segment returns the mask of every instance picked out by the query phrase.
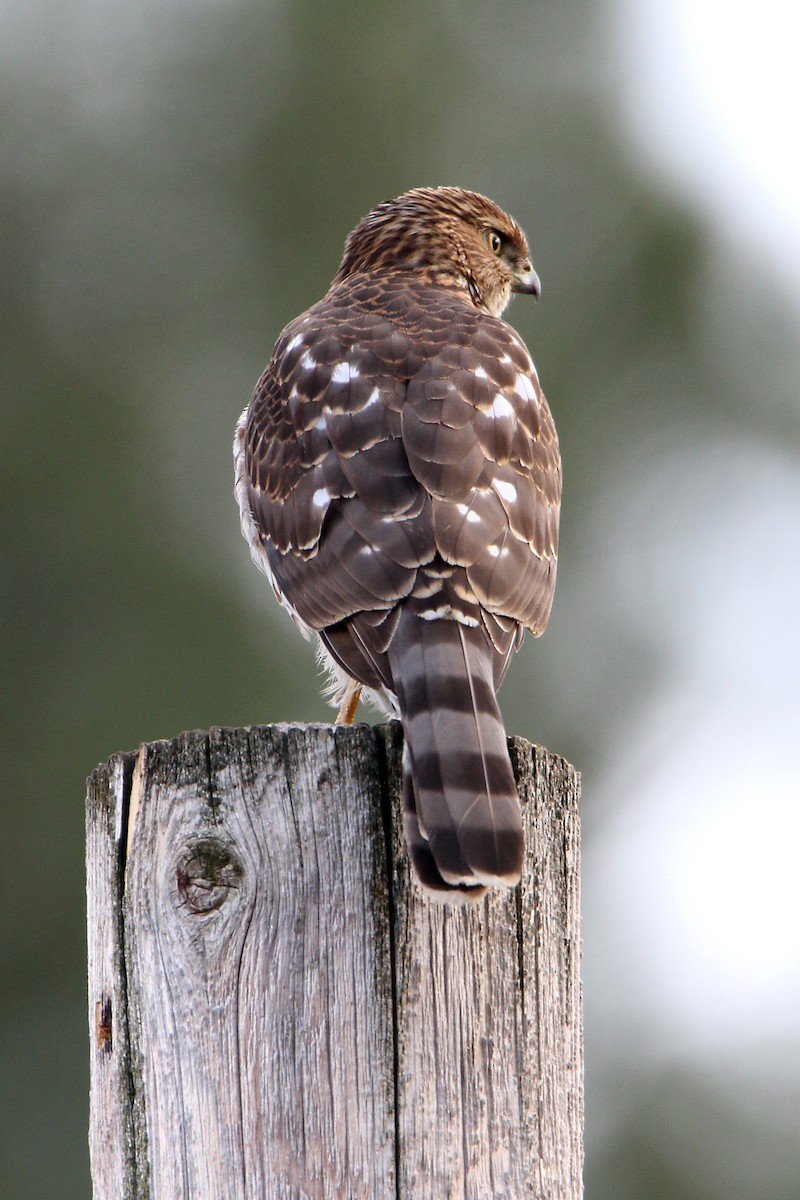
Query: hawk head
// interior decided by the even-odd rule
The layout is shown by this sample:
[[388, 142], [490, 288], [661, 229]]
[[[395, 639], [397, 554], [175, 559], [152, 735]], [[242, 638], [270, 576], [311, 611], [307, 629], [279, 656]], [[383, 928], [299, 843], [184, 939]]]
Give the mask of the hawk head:
[[416, 188], [394, 199], [381, 203], [360, 222], [346, 240], [344, 257], [333, 282], [334, 286], [361, 272], [408, 271], [421, 280], [462, 290], [476, 308], [499, 317], [516, 291], [539, 297], [540, 283], [530, 261], [526, 236], [514, 220], [487, 197], [458, 187]]

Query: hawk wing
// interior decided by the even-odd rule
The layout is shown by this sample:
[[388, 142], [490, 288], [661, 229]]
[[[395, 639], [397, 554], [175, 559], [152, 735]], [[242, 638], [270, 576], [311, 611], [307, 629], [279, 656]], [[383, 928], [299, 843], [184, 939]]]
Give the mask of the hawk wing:
[[479, 620], [481, 611], [519, 623], [538, 636], [547, 624], [554, 590], [560, 494], [560, 467], [556, 431], [525, 344], [506, 322], [480, 314], [447, 289], [390, 280], [341, 285], [284, 330], [237, 432], [237, 484], [255, 558], [268, 573], [283, 603], [308, 627], [320, 631], [359, 613], [385, 611], [410, 596], [419, 610], [447, 609], [469, 620]]

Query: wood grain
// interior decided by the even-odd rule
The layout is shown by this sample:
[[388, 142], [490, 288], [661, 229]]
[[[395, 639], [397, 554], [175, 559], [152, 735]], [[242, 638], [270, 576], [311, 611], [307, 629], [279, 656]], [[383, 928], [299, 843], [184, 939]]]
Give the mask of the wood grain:
[[494, 892], [475, 907], [452, 909], [423, 898], [409, 873], [398, 814], [400, 727], [277, 726], [190, 733], [113, 759], [90, 778], [87, 808], [89, 911], [89, 1006], [92, 1064], [91, 1158], [95, 1197], [193, 1200], [463, 1197], [574, 1200], [581, 1195], [582, 1052], [580, 1007], [578, 781], [570, 765], [516, 738], [512, 744], [526, 827], [527, 859], [523, 884], [512, 893]]

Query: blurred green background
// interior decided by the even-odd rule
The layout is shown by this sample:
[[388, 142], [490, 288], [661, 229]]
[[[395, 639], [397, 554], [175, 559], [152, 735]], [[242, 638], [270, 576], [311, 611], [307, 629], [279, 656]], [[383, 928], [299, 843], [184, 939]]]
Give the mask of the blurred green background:
[[[532, 349], [561, 434], [565, 482], [559, 586], [549, 632], [519, 655], [502, 696], [508, 727], [565, 755], [584, 772], [584, 975], [587, 1051], [587, 1195], [594, 1200], [790, 1200], [798, 1195], [800, 953], [797, 936], [797, 747], [800, 236], [796, 208], [781, 217], [680, 70], [737, 72], [736, 47], [721, 37], [707, 63], [691, 39], [684, 60], [645, 19], [657, 0], [344, 3], [265, 0], [35, 0], [1, 9], [2, 462], [2, 637], [6, 874], [0, 1004], [0, 1191], [6, 1200], [88, 1196], [83, 820], [84, 776], [111, 753], [195, 727], [328, 718], [313, 659], [248, 559], [232, 497], [232, 430], [282, 326], [325, 292], [351, 226], [377, 202], [418, 184], [458, 184], [488, 193], [527, 229], [544, 296], [537, 307], [518, 299], [508, 314]], [[777, 84], [779, 46], [759, 43], [747, 66]], [[758, 146], [774, 131], [769, 114], [752, 134]], [[658, 19], [681, 18], [681, 4], [665, 3]]]

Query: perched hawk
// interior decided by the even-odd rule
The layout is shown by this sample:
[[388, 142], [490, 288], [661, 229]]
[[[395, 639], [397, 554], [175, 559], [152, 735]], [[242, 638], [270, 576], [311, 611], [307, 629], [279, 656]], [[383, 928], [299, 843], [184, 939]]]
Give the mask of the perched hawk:
[[555, 584], [561, 465], [556, 432], [528, 350], [517, 332], [500, 318], [515, 291], [538, 296], [539, 286], [522, 229], [490, 199], [456, 187], [419, 188], [381, 204], [361, 221], [346, 241], [344, 258], [325, 297], [286, 327], [235, 431], [236, 489], [243, 529], [254, 559], [304, 634], [318, 633], [321, 657], [333, 676], [335, 698], [351, 720], [361, 691], [404, 725], [404, 827], [412, 861], [423, 886], [449, 900], [475, 899], [491, 885], [514, 886], [520, 878], [523, 843], [519, 805], [496, 693], [526, 628], [537, 637], [547, 625]]

